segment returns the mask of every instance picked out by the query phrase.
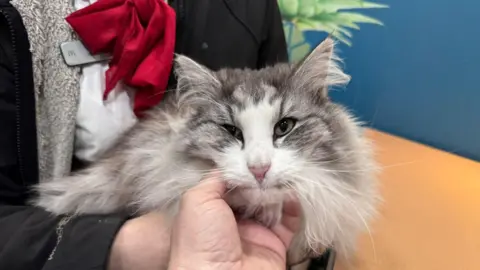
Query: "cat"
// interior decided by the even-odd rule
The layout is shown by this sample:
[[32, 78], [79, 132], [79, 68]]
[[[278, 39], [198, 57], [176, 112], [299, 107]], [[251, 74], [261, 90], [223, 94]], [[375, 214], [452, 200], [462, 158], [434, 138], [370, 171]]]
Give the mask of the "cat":
[[289, 196], [297, 196], [303, 211], [302, 228], [295, 238], [292, 249], [297, 259], [308, 253], [321, 253], [325, 248], [332, 247], [340, 253], [349, 254], [354, 250], [357, 235], [364, 230], [376, 212], [376, 203], [379, 198], [371, 143], [363, 136], [361, 126], [345, 108], [332, 102], [328, 96], [329, 88], [346, 85], [351, 78], [340, 69], [340, 61], [334, 52], [335, 42], [329, 37], [313, 50], [305, 60], [297, 64], [278, 64], [258, 70], [240, 69], [224, 69], [213, 71], [185, 56], [177, 55], [175, 62], [175, 72], [178, 82], [177, 89], [167, 93], [162, 104], [153, 109], [100, 160], [91, 166], [70, 176], [39, 184], [35, 189], [39, 195], [32, 203], [57, 215], [66, 214], [109, 213], [120, 211], [131, 211], [138, 214], [161, 210], [173, 216], [177, 210], [177, 204], [182, 194], [201, 180], [206, 173], [215, 167], [220, 171], [229, 189], [226, 200], [233, 209], [241, 210], [245, 218], [253, 217], [267, 226], [271, 226], [280, 221], [283, 200]]

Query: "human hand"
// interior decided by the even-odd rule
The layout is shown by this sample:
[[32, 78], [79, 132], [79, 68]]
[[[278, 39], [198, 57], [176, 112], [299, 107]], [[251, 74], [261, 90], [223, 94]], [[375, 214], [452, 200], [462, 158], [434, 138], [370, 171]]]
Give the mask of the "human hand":
[[167, 217], [157, 212], [153, 212], [127, 221], [120, 229], [113, 243], [107, 269], [110, 270], [129, 270], [133, 269], [138, 270], [163, 269], [167, 269], [168, 265], [170, 246], [170, 226]]
[[251, 269], [286, 269], [286, 253], [295, 232], [298, 228], [300, 223], [300, 211], [297, 204], [290, 202], [286, 202], [281, 223], [269, 229], [253, 221], [243, 221], [237, 222], [231, 209], [221, 197], [226, 193], [224, 184], [217, 175], [211, 175], [200, 182], [200, 184], [186, 193], [182, 199], [178, 216], [172, 228], [171, 253], [169, 270], [226, 269], [230, 270]]

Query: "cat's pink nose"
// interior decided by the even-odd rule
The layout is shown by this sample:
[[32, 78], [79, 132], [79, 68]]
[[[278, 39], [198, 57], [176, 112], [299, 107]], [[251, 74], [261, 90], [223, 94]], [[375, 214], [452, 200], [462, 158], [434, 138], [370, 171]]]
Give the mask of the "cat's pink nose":
[[264, 179], [266, 174], [269, 170], [271, 166], [270, 164], [266, 164], [268, 165], [254, 166], [250, 166], [248, 167], [250, 171], [258, 182], [262, 182]]

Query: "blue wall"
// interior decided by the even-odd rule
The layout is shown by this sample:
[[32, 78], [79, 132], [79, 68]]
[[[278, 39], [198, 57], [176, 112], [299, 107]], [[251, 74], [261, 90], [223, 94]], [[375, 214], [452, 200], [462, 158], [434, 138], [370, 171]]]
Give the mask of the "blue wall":
[[[353, 47], [340, 46], [340, 54], [345, 60], [346, 71], [352, 75], [352, 81], [346, 90], [333, 91], [332, 95], [335, 100], [348, 106], [362, 119], [375, 128], [411, 139], [473, 159], [480, 160], [480, 1], [466, 0], [392, 0], [384, 3], [390, 5], [390, 9], [362, 11], [365, 15], [372, 15], [385, 23], [384, 27], [366, 25], [359, 31], [354, 31]], [[325, 35], [312, 32], [305, 35], [309, 43], [317, 44]]]

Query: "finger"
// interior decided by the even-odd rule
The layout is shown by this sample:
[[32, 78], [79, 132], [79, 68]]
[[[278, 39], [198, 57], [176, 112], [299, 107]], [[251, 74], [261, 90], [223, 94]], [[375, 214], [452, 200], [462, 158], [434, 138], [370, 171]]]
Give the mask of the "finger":
[[281, 222], [272, 228], [272, 230], [279, 238], [283, 243], [287, 249], [288, 249], [295, 234], [299, 229], [301, 224], [301, 208], [299, 203], [297, 199], [293, 199], [284, 202], [283, 209], [283, 213]]
[[283, 211], [284, 215], [293, 216], [301, 216], [301, 206], [297, 198], [292, 198], [290, 199], [286, 200], [283, 205]]
[[277, 236], [282, 242], [285, 248], [288, 249], [293, 239], [295, 233], [282, 224], [278, 224], [271, 228], [271, 229]]
[[287, 229], [294, 233], [299, 230], [299, 229], [301, 222], [301, 217], [302, 213], [301, 206], [298, 200], [297, 199], [293, 199], [291, 200], [285, 201], [283, 207], [283, 213], [281, 222], [286, 228]]
[[243, 220], [238, 223], [238, 231], [241, 238], [245, 241], [252, 244], [266, 248], [278, 255], [281, 258], [285, 259], [286, 248], [282, 240], [273, 232], [269, 229], [257, 223], [250, 220]]
[[221, 177], [220, 173], [217, 171], [212, 171], [203, 178], [199, 183], [199, 184], [189, 190], [184, 194], [183, 198], [184, 202], [190, 202], [194, 204], [198, 204], [213, 200], [220, 199], [222, 198], [226, 191], [225, 183]]

